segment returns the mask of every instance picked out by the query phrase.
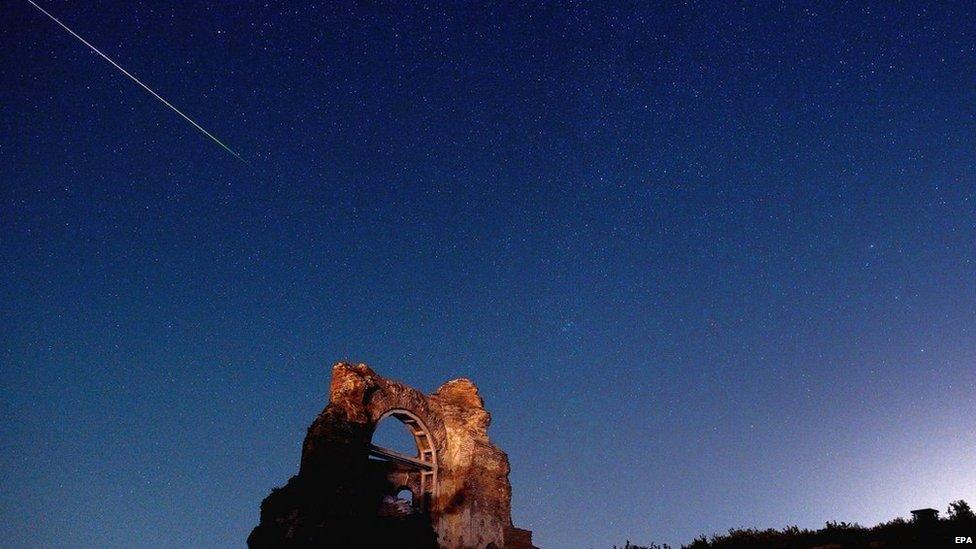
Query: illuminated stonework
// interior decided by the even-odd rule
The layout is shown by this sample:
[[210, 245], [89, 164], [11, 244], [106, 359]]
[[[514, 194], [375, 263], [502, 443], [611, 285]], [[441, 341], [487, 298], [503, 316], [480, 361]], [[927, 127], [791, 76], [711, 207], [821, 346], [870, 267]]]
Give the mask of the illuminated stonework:
[[[450, 380], [430, 395], [378, 375], [367, 366], [341, 363], [334, 365], [329, 404], [310, 427], [304, 443], [300, 471], [284, 488], [276, 489], [262, 504], [261, 522], [248, 539], [250, 547], [311, 546], [348, 547], [436, 547], [456, 549], [531, 549], [531, 532], [512, 526], [508, 456], [490, 442], [486, 431], [491, 420], [475, 385], [467, 379]], [[418, 451], [412, 456], [371, 443], [374, 428], [387, 417], [402, 421], [412, 435]], [[411, 494], [410, 502], [394, 497], [403, 489]]]

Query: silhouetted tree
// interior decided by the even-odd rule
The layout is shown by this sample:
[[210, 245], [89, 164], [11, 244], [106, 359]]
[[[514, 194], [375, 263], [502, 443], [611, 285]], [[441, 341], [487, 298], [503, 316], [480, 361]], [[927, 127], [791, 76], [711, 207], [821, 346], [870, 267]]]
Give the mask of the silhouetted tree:
[[958, 500], [950, 503], [947, 512], [950, 520], [971, 520], [976, 518], [973, 511], [967, 502], [963, 500]]

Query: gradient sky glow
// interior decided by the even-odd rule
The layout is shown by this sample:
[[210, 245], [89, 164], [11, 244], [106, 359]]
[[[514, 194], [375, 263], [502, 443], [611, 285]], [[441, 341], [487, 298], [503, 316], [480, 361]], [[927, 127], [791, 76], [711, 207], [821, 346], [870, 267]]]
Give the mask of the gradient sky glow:
[[30, 6], [13, 0], [0, 7], [0, 494], [0, 538], [5, 546], [240, 546], [257, 521], [260, 500], [296, 472], [304, 430], [326, 403], [330, 364], [336, 360], [366, 361], [380, 373], [430, 392], [453, 376], [476, 381], [493, 416], [490, 436], [511, 456], [515, 523], [532, 530], [544, 548], [606, 548], [624, 541], [677, 543], [735, 526], [820, 526], [829, 519], [873, 523], [976, 495], [976, 12], [972, 3], [929, 5], [685, 2], [670, 7], [572, 3], [524, 8], [450, 5], [318, 6], [301, 3], [47, 1], [40, 4], [247, 159], [243, 165]]

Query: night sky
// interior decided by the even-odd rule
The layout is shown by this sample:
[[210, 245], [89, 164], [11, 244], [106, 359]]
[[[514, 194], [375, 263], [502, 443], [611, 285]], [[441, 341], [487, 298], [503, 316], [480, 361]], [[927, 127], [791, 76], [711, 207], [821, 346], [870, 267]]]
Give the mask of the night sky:
[[0, 535], [3, 546], [240, 546], [258, 520], [260, 500], [296, 472], [304, 430], [326, 403], [331, 363], [349, 359], [428, 392], [460, 375], [477, 383], [494, 418], [489, 435], [511, 456], [514, 520], [546, 548], [606, 548], [622, 541], [679, 543], [735, 526], [820, 526], [829, 519], [872, 524], [961, 498], [976, 501], [976, 16], [972, 2], [949, 6], [684, 3], [667, 7], [599, 4], [314, 6], [303, 3], [45, 1], [40, 4], [244, 157], [237, 160], [24, 1], [10, 0], [0, 8]]

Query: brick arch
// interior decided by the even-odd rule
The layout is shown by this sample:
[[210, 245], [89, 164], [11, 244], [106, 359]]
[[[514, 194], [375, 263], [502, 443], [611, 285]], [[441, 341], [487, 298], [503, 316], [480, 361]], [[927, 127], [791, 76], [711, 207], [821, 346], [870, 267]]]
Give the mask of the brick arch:
[[[438, 461], [435, 437], [425, 421], [418, 415], [404, 408], [397, 407], [389, 409], [370, 422], [372, 426], [370, 434], [371, 440], [376, 428], [382, 421], [388, 418], [395, 421], [399, 421], [405, 425], [413, 437], [417, 450], [417, 455], [403, 457], [414, 457], [416, 461], [428, 464], [417, 468], [420, 472], [419, 493], [408, 487], [413, 494], [414, 500], [433, 502], [437, 494]], [[389, 459], [398, 459], [398, 452], [377, 446], [371, 442], [370, 449], [372, 455]]]

